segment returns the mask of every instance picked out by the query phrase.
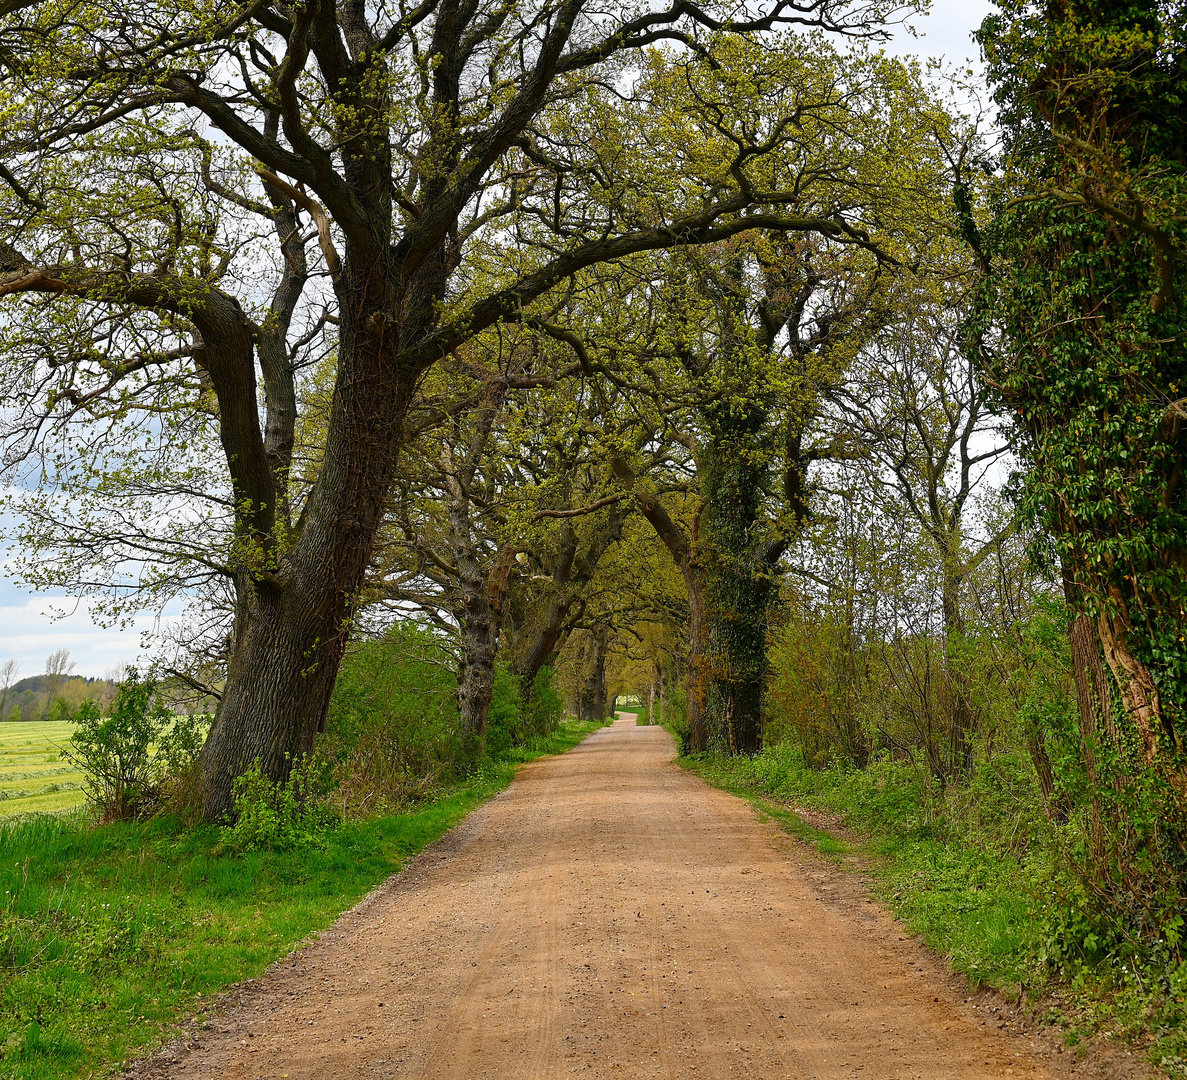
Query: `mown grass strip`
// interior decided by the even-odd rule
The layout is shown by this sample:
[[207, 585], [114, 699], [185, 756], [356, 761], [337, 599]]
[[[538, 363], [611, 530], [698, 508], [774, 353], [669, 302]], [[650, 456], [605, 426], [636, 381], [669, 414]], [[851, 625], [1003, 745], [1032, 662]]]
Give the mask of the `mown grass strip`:
[[59, 812], [81, 806], [84, 801], [82, 774], [63, 758], [61, 752], [75, 729], [72, 723], [32, 721], [0, 723], [0, 819], [26, 816], [34, 813]]
[[327, 835], [324, 846], [291, 851], [236, 854], [222, 845], [217, 827], [188, 829], [172, 818], [94, 828], [80, 817], [36, 817], [0, 827], [0, 977], [0, 1075], [18, 1080], [41, 1080], [113, 1074], [121, 1061], [162, 1041], [179, 1021], [229, 985], [257, 975], [311, 933], [322, 929], [415, 854], [512, 781], [517, 763], [572, 748], [601, 724], [566, 722], [553, 737], [540, 737], [502, 761], [485, 763], [469, 780], [410, 812], [340, 825]]

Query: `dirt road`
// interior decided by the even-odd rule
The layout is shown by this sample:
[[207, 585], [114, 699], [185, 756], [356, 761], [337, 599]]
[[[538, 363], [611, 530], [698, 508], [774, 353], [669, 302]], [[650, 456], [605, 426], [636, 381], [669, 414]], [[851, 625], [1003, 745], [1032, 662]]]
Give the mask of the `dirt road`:
[[308, 947], [242, 990], [229, 1014], [135, 1069], [138, 1077], [342, 1080], [392, 1077], [431, 1080], [551, 1080], [580, 1077], [940, 1080], [1053, 1076], [1023, 1036], [1002, 1033], [890, 919], [795, 842], [757, 819], [747, 803], [710, 788], [670, 763], [673, 745], [666, 732], [621, 719], [566, 755], [529, 764], [512, 785]]

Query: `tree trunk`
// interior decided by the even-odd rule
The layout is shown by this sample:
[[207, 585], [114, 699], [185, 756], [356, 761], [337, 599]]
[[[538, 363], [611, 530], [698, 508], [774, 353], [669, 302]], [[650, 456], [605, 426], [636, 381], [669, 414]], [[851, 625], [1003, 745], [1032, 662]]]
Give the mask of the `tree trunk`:
[[765, 687], [761, 681], [747, 680], [730, 686], [727, 701], [727, 720], [732, 753], [753, 756], [762, 749], [761, 717]]
[[689, 647], [686, 704], [686, 720], [688, 735], [688, 752], [695, 753], [707, 751], [709, 746], [708, 712], [707, 708], [711, 674], [707, 649], [705, 613], [706, 572], [690, 558], [683, 570], [689, 597]]
[[[233, 782], [258, 758], [262, 773], [274, 782], [286, 782], [296, 759], [311, 752], [317, 732], [323, 729], [331, 695], [396, 464], [403, 419], [419, 373], [393, 364], [400, 336], [375, 334], [371, 327], [381, 322], [388, 280], [374, 271], [375, 257], [361, 259], [357, 271], [349, 257], [338, 285], [341, 311], [339, 375], [334, 388], [322, 466], [290, 550], [270, 555], [264, 530], [251, 528], [274, 509], [255, 500], [240, 516], [250, 546], [236, 578], [237, 612], [226, 682], [212, 727], [200, 756], [195, 783], [196, 802], [205, 821], [225, 820], [232, 812]], [[272, 482], [254, 409], [254, 380], [248, 380], [252, 416], [220, 428], [229, 459], [251, 458], [259, 467], [236, 478], [236, 492], [271, 489]], [[418, 337], [424, 328], [410, 318], [409, 333]], [[209, 361], [215, 378], [218, 353], [212, 347]], [[239, 451], [236, 437], [253, 440]]]
[[477, 752], [486, 731], [492, 697], [498, 642], [498, 614], [489, 602], [481, 583], [475, 588], [467, 588], [463, 606], [464, 615], [461, 627], [462, 647], [458, 671], [458, 706], [463, 752], [470, 754]]
[[1029, 732], [1025, 739], [1028, 753], [1037, 776], [1043, 798], [1044, 812], [1050, 820], [1062, 823], [1068, 819], [1068, 810], [1065, 803], [1055, 797], [1055, 782], [1052, 765], [1041, 732]]
[[605, 719], [606, 707], [605, 659], [607, 631], [603, 626], [595, 626], [588, 634], [584, 656], [584, 666], [581, 672], [578, 716], [582, 721]]
[[941, 545], [941, 553], [944, 560], [944, 580], [942, 590], [942, 608], [945, 643], [945, 674], [950, 696], [949, 709], [950, 737], [950, 768], [957, 776], [966, 777], [972, 774], [974, 763], [974, 740], [977, 718], [971, 704], [971, 690], [963, 659], [954, 657], [953, 653], [963, 645], [965, 627], [960, 605], [961, 576], [952, 570], [959, 553], [946, 550]]
[[1114, 612], [1103, 611], [1098, 620], [1098, 634], [1105, 658], [1116, 682], [1126, 711], [1137, 727], [1146, 765], [1152, 764], [1158, 754], [1160, 739], [1163, 732], [1163, 713], [1160, 696], [1149, 670], [1128, 648], [1128, 606], [1116, 586], [1110, 586], [1110, 598], [1115, 606]]
[[552, 594], [546, 602], [545, 613], [534, 630], [516, 665], [516, 672], [525, 702], [530, 699], [534, 681], [540, 670], [552, 660], [571, 622], [570, 616], [574, 603], [592, 580], [600, 561], [612, 545], [620, 539], [627, 512], [623, 505], [619, 504], [611, 508], [602, 524], [583, 540], [571, 525], [566, 530], [552, 569]]
[[[1106, 841], [1102, 810], [1098, 756], [1100, 734], [1103, 728], [1112, 737], [1116, 731], [1111, 709], [1109, 691], [1100, 657], [1101, 632], [1096, 629], [1088, 616], [1074, 614], [1068, 625], [1068, 632], [1077, 702], [1083, 761], [1090, 795], [1090, 837], [1093, 867], [1099, 874], [1104, 869]], [[1071, 575], [1065, 570], [1063, 577], [1065, 599], [1073, 613], [1079, 608], [1077, 587]]]

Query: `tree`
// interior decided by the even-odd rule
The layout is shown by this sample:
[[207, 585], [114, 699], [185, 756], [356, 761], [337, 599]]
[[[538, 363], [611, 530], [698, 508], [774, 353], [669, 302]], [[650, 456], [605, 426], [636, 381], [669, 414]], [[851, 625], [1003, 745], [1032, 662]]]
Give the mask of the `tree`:
[[69, 660], [69, 649], [61, 648], [51, 653], [47, 659], [43, 682], [45, 695], [45, 706], [43, 720], [48, 719], [51, 706], [64, 680], [75, 668], [75, 663]]
[[991, 535], [978, 538], [969, 532], [969, 510], [993, 465], [1010, 451], [1010, 435], [977, 377], [975, 361], [963, 348], [962, 331], [975, 265], [941, 241], [914, 276], [898, 281], [899, 295], [889, 302], [898, 310], [913, 312], [910, 320], [889, 325], [858, 358], [845, 391], [836, 397], [843, 424], [869, 452], [863, 469], [869, 489], [888, 496], [874, 499], [891, 519], [907, 517], [932, 549], [939, 573], [939, 605], [945, 654], [943, 670], [949, 715], [947, 749], [929, 737], [927, 745], [932, 773], [940, 778], [972, 772], [976, 715], [965, 673], [966, 629], [962, 594], [969, 576], [1018, 526], [1008, 519]]
[[[111, 14], [89, 6], [64, 16], [50, 3], [22, 3], [5, 18], [3, 57], [8, 80], [28, 87], [16, 155], [0, 173], [22, 211], [22, 229], [51, 233], [50, 247], [71, 251], [69, 222], [44, 217], [38, 166], [53, 149], [104, 128], [112, 150], [134, 119], [175, 118], [212, 127], [286, 204], [314, 221], [333, 290], [337, 367], [317, 480], [291, 524], [255, 405], [251, 333], [238, 312], [212, 288], [158, 283], [134, 302], [202, 321], [207, 373], [216, 389], [218, 433], [231, 477], [235, 527], [235, 623], [225, 685], [201, 760], [198, 800], [208, 819], [230, 810], [232, 781], [257, 757], [266, 776], [283, 780], [293, 756], [308, 752], [322, 723], [403, 442], [405, 414], [426, 371], [482, 329], [515, 318], [581, 268], [639, 251], [710, 242], [756, 227], [816, 231], [865, 243], [840, 208], [803, 213], [804, 200], [779, 154], [805, 116], [794, 97], [766, 98], [758, 129], [752, 73], [698, 57], [723, 53], [737, 37], [794, 22], [869, 32], [883, 11], [865, 7], [849, 22], [832, 0], [779, 1], [765, 14], [698, 8], [588, 10], [581, 0], [542, 1], [531, 6], [431, 3], [400, 14], [322, 0], [297, 9], [271, 3], [205, 9], [134, 4]], [[137, 250], [83, 274], [69, 261], [5, 257], [0, 293], [83, 294], [102, 304], [112, 281], [141, 285]], [[722, 94], [673, 101], [681, 80], [695, 72], [703, 87], [721, 80]], [[687, 51], [659, 62], [642, 51], [664, 40]], [[218, 349], [208, 340], [224, 328], [238, 349]], [[785, 38], [765, 54], [778, 59], [800, 44]], [[679, 153], [693, 128], [701, 141], [696, 154]], [[515, 257], [493, 262], [484, 256], [500, 246]]]
[[7, 703], [9, 692], [19, 672], [19, 662], [15, 659], [8, 659], [0, 668], [0, 716], [4, 716]]
[[970, 328], [983, 377], [1016, 418], [1026, 472], [1021, 505], [1049, 531], [1072, 615], [1069, 630], [1080, 731], [1080, 751], [1089, 797], [1089, 860], [1073, 869], [1087, 879], [1105, 933], [1148, 945], [1161, 940], [1187, 894], [1181, 854], [1187, 847], [1187, 753], [1183, 731], [1187, 694], [1187, 499], [1182, 482], [1187, 446], [1182, 397], [1187, 371], [1182, 329], [1186, 307], [1180, 281], [1187, 230], [1187, 122], [1181, 105], [1187, 88], [1187, 43], [1180, 9], [1154, 0], [1040, 5], [1011, 0], [979, 30], [1005, 134], [1002, 179], [984, 213], [964, 184], [955, 189], [965, 238], [980, 259], [984, 280], [980, 309]]
[[[1187, 564], [1183, 558], [1187, 500], [1181, 481], [1187, 446], [1180, 395], [1187, 376], [1181, 333], [1185, 298], [1174, 286], [1187, 233], [1184, 149], [1187, 127], [1181, 104], [1187, 81], [1182, 20], [1172, 8], [1153, 2], [1034, 4], [1010, 0], [979, 31], [1003, 120], [1006, 173], [989, 221], [979, 221], [965, 186], [957, 189], [966, 238], [980, 255], [986, 278], [983, 302], [973, 333], [984, 378], [1017, 418], [1027, 467], [1025, 504], [1052, 533], [1072, 606], [1092, 621], [1127, 717], [1140, 741], [1142, 762], [1187, 799], [1181, 716], [1187, 704]], [[1082, 694], [1082, 708], [1099, 711], [1107, 694]]]

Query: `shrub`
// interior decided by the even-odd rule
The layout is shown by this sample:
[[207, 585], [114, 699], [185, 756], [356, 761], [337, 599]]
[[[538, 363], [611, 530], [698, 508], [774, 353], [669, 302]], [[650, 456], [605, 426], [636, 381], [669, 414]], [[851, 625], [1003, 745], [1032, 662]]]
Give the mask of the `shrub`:
[[311, 846], [324, 846], [326, 833], [337, 823], [334, 815], [318, 801], [314, 793], [314, 767], [310, 758], [294, 765], [287, 783], [273, 783], [260, 772], [258, 760], [234, 782], [233, 807], [234, 824], [222, 829], [222, 841], [236, 851], [272, 850], [279, 851]]
[[682, 687], [673, 687], [668, 696], [667, 707], [663, 720], [663, 724], [676, 738], [681, 756], [688, 754], [690, 749], [686, 707], [686, 693]]
[[487, 724], [486, 749], [493, 757], [505, 754], [517, 740], [517, 730], [523, 706], [519, 682], [509, 669], [501, 665], [496, 670]]
[[93, 701], [82, 702], [74, 716], [78, 727], [62, 754], [85, 774], [84, 793], [103, 821], [134, 819], [159, 810], [171, 786], [192, 764], [202, 743], [203, 718], [175, 715], [155, 698], [156, 680], [142, 677], [130, 666], [116, 692], [106, 717], [102, 716], [99, 706]]
[[352, 645], [343, 662], [330, 704], [326, 731], [319, 741], [318, 753], [328, 763], [343, 816], [394, 809], [429, 795], [436, 787], [460, 775], [461, 751], [458, 734], [457, 685], [452, 658], [439, 636], [413, 623], [394, 624], [381, 638]]
[[551, 735], [557, 728], [564, 714], [564, 698], [556, 683], [555, 675], [551, 668], [544, 666], [537, 673], [533, 681], [529, 698], [521, 707], [519, 720], [514, 729], [515, 742], [522, 743], [536, 735]]

